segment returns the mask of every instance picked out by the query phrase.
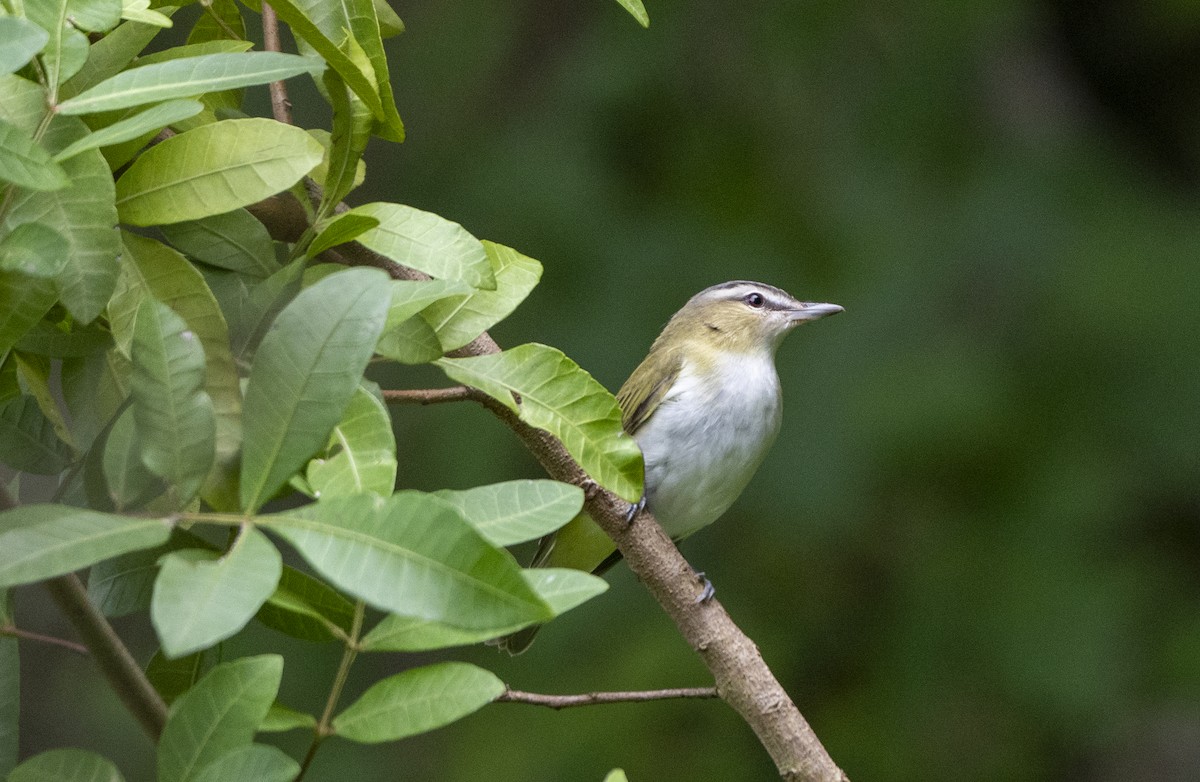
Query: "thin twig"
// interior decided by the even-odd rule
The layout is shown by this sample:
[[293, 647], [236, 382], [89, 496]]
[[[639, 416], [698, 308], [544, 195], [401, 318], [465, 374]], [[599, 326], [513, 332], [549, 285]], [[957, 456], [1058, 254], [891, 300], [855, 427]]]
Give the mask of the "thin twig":
[[643, 702], [659, 700], [692, 698], [699, 699], [719, 698], [716, 687], [697, 687], [695, 688], [678, 688], [642, 691], [625, 691], [597, 692], [568, 695], [555, 695], [525, 692], [507, 688], [494, 702], [519, 703], [542, 706], [557, 710], [573, 707], [628, 702]]
[[455, 386], [446, 388], [432, 389], [423, 389], [383, 390], [383, 397], [385, 402], [391, 404], [416, 404], [425, 405], [463, 401], [473, 398], [470, 391], [466, 386]]
[[88, 648], [81, 644], [64, 639], [21, 629], [11, 625], [0, 626], [0, 636], [9, 636], [24, 640], [29, 640], [61, 647], [84, 656], [89, 654]]
[[[278, 122], [293, 125], [291, 105], [286, 86], [282, 79], [268, 83], [273, 115]], [[262, 2], [261, 7], [261, 17], [263, 28], [263, 43], [265, 51], [282, 52], [279, 31], [278, 19], [273, 9], [267, 2]]]
[[325, 738], [332, 734], [331, 724], [334, 712], [348, 678], [350, 668], [360, 650], [359, 639], [362, 628], [366, 605], [361, 601], [357, 601], [350, 633], [345, 642], [344, 652], [320, 720], [314, 729], [313, 738], [302, 762], [299, 774], [295, 777], [294, 782], [301, 782], [310, 767], [315, 755]]

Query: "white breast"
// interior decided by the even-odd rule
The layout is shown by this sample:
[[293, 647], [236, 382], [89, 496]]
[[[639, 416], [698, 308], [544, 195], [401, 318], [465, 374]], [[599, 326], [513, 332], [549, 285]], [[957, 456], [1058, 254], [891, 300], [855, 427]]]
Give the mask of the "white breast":
[[685, 362], [675, 386], [634, 437], [644, 452], [646, 467], [647, 505], [672, 538], [680, 539], [709, 524], [722, 515], [743, 491], [776, 437], [781, 419], [781, 394], [771, 354], [753, 356], [725, 354], [717, 359], [716, 368], [704, 377]]

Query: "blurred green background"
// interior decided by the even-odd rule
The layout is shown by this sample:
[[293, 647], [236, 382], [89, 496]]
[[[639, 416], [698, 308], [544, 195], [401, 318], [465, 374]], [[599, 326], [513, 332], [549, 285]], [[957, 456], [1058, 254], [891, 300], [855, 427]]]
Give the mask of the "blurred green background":
[[[786, 406], [782, 434], [761, 472], [725, 519], [684, 544], [852, 780], [1200, 780], [1200, 5], [1186, 0], [1017, 0], [783, 3], [652, 0], [647, 31], [609, 0], [459, 0], [393, 3], [409, 30], [391, 43], [391, 63], [408, 142], [371, 147], [368, 183], [352, 201], [389, 199], [436, 212], [543, 262], [546, 274], [530, 300], [492, 333], [505, 346], [536, 340], [558, 346], [615, 391], [667, 319], [694, 291], [731, 278], [759, 279], [848, 311], [793, 334], [777, 356]], [[618, 765], [635, 781], [772, 779], [775, 770], [749, 730], [719, 701], [597, 707], [561, 712], [495, 704], [449, 729], [395, 745], [367, 748], [331, 741], [322, 749], [309, 780], [597, 780]], [[527, 655], [511, 660], [483, 646], [451, 655], [487, 666], [514, 688], [557, 693], [707, 684], [706, 672], [641, 587], [619, 566], [610, 592], [550, 625]], [[51, 650], [26, 655], [24, 749], [75, 743], [113, 755], [133, 781], [151, 776], [150, 747], [85, 661]], [[540, 474], [511, 434], [481, 409], [395, 408], [402, 485], [434, 490]], [[283, 644], [291, 651], [282, 699], [318, 712], [340, 650], [302, 645], [261, 630], [226, 650], [232, 656]], [[429, 660], [428, 655], [359, 658], [346, 701], [380, 676]], [[53, 610], [27, 589], [18, 607], [54, 631]], [[407, 371], [380, 378], [393, 386], [444, 383], [435, 373]], [[140, 622], [124, 623], [143, 659], [154, 649]], [[323, 113], [298, 99], [298, 122], [324, 123]], [[306, 739], [290, 733], [277, 741], [299, 756]]]

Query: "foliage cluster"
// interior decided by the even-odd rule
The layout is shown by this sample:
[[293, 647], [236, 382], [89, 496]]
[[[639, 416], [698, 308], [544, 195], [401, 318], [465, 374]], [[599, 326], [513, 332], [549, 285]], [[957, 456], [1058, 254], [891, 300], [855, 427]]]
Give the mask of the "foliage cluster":
[[[552, 481], [515, 481], [458, 491], [397, 491], [397, 446], [383, 392], [364, 375], [373, 361], [434, 365], [558, 438], [596, 482], [630, 501], [641, 496], [641, 455], [621, 429], [616, 400], [586, 372], [556, 349], [532, 343], [495, 355], [475, 356], [463, 348], [515, 309], [541, 279], [540, 263], [436, 215], [394, 202], [339, 207], [364, 176], [362, 156], [369, 139], [403, 140], [382, 42], [403, 26], [383, 0], [275, 0], [270, 5], [294, 34], [301, 54], [254, 50], [245, 29], [258, 4], [204, 3], [183, 44], [147, 53], [178, 9], [141, 0], [14, 1], [0, 13], [0, 463], [9, 471], [0, 499], [0, 591], [89, 569], [87, 598], [108, 617], [147, 613], [161, 647], [144, 672], [170, 710], [158, 730], [159, 780], [294, 779], [303, 766], [275, 747], [252, 742], [256, 732], [311, 730], [313, 752], [328, 735], [365, 743], [392, 741], [446, 725], [492, 701], [505, 690], [496, 675], [466, 662], [441, 662], [380, 679], [349, 706], [337, 703], [349, 667], [358, 653], [427, 650], [473, 644], [552, 618], [606, 589], [603, 581], [580, 571], [522, 569], [505, 547], [547, 535], [579, 513], [582, 490]], [[342, 644], [346, 653], [322, 716], [290, 709], [276, 700], [285, 660], [273, 653], [217, 662], [219, 646], [254, 621], [305, 642]], [[110, 760], [77, 748], [48, 751], [17, 765], [17, 640], [0, 636], [0, 772], [13, 780], [121, 778]], [[246, 88], [298, 77], [313, 78], [332, 111], [331, 130], [311, 130], [241, 113]], [[311, 227], [291, 242], [278, 241], [250, 208], [268, 198], [295, 199]], [[381, 255], [388, 270], [338, 266], [338, 247], [353, 240]], [[295, 550], [308, 568], [284, 565], [280, 542]], [[5, 606], [0, 624], [10, 631], [20, 622]], [[365, 627], [368, 606], [385, 616]], [[645, 22], [640, 1], [623, 4]]]

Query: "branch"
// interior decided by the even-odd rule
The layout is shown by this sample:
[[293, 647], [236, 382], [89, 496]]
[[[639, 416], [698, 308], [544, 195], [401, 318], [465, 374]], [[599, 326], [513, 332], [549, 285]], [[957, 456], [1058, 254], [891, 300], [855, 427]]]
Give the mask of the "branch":
[[157, 741], [165, 725], [167, 714], [167, 706], [107, 620], [91, 602], [80, 579], [74, 573], [47, 580], [44, 584], [59, 608], [80, 635], [101, 670], [118, 696], [152, 739]]
[[12, 625], [0, 626], [0, 636], [10, 636], [18, 639], [34, 641], [60, 647], [84, 656], [89, 654], [87, 647], [71, 641], [18, 628]]
[[383, 397], [385, 402], [391, 404], [415, 404], [426, 405], [442, 403], [464, 401], [472, 398], [470, 390], [464, 386], [453, 386], [455, 387], [433, 389], [397, 390], [383, 390]]
[[[291, 103], [289, 99], [286, 86], [283, 80], [269, 82], [269, 91], [274, 118], [279, 122], [292, 125]], [[261, 7], [261, 17], [263, 28], [263, 41], [265, 51], [281, 52], [278, 20], [274, 10], [267, 2], [262, 2]]]
[[556, 710], [573, 707], [628, 702], [644, 702], [657, 700], [691, 698], [698, 699], [706, 699], [719, 697], [716, 687], [679, 688], [643, 691], [609, 692], [598, 692], [570, 695], [553, 695], [525, 692], [511, 689], [506, 687], [505, 691], [494, 701], [544, 706]]

